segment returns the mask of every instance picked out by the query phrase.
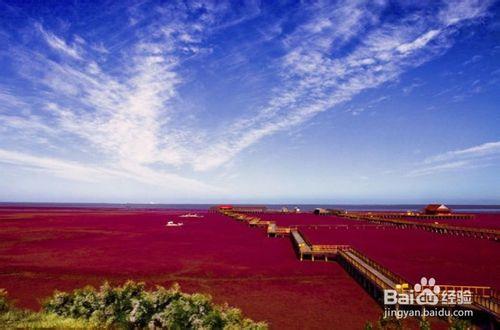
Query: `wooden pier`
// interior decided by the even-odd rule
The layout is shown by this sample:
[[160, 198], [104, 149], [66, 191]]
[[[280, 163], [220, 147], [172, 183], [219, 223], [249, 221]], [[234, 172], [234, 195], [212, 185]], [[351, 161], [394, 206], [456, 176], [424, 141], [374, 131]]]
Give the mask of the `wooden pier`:
[[[500, 230], [492, 229], [457, 226], [448, 224], [438, 223], [427, 223], [407, 220], [394, 217], [387, 217], [387, 215], [375, 215], [368, 213], [347, 213], [342, 215], [343, 218], [358, 221], [365, 221], [378, 224], [383, 224], [395, 226], [399, 228], [411, 228], [429, 231], [434, 233], [458, 236], [492, 240], [495, 241], [500, 241]], [[452, 216], [438, 215], [437, 215], [431, 217], [450, 217]]]
[[267, 231], [268, 237], [281, 237], [290, 236], [293, 229], [297, 229], [294, 227], [287, 227], [277, 226], [275, 222], [271, 222], [267, 227]]
[[[336, 261], [357, 281], [364, 287], [367, 292], [382, 305], [384, 290], [391, 289], [402, 293], [414, 289], [407, 280], [371, 259], [350, 245], [316, 245], [309, 243], [299, 230], [301, 226], [285, 227], [280, 227], [273, 221], [263, 221], [259, 218], [232, 211], [220, 211], [220, 213], [240, 221], [247, 222], [250, 226], [267, 228], [268, 237], [282, 237], [286, 236], [290, 238], [298, 256], [301, 261], [306, 260]], [[495, 323], [500, 322], [500, 295], [496, 290], [490, 287], [474, 286], [439, 285], [441, 292], [445, 290], [466, 291], [471, 292], [471, 305], [437, 305], [451, 309], [467, 307], [488, 314]], [[357, 215], [347, 214], [343, 217], [355, 220], [364, 220], [381, 224], [389, 224], [397, 226], [408, 226], [412, 228], [418, 225], [424, 225], [416, 228], [427, 230], [427, 226], [432, 224], [415, 223], [410, 221]], [[446, 234], [454, 233], [468, 238], [478, 228], [451, 227], [453, 231], [439, 232]], [[339, 229], [348, 229], [348, 225], [338, 225]], [[337, 227], [334, 225], [311, 225], [316, 226]], [[412, 308], [422, 308], [423, 306], [414, 304]], [[450, 230], [447, 228], [439, 227], [440, 230]], [[355, 225], [352, 227], [358, 227], [364, 225]]]
[[457, 221], [464, 220], [472, 220], [475, 216], [472, 214], [462, 214], [458, 213], [442, 214], [436, 214], [410, 213], [393, 212], [385, 213], [377, 213], [367, 212], [367, 214], [376, 214], [376, 216], [387, 219], [396, 219], [409, 218], [419, 220], [459, 220]]

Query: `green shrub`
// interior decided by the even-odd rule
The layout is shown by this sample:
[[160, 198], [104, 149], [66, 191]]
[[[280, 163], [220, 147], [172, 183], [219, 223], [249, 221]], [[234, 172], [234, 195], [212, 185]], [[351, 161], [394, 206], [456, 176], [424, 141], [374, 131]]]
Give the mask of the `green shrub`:
[[54, 313], [61, 316], [70, 317], [70, 309], [73, 304], [73, 295], [68, 293], [64, 292], [55, 291], [52, 297], [44, 302], [43, 306], [46, 311]]
[[267, 329], [267, 325], [263, 323], [257, 323], [244, 317], [239, 309], [216, 305], [212, 301], [211, 296], [200, 294], [183, 294], [177, 284], [168, 289], [159, 286], [153, 291], [147, 291], [144, 284], [130, 281], [121, 286], [113, 287], [105, 282], [98, 290], [89, 286], [75, 290], [70, 293], [56, 291], [53, 295], [44, 302], [42, 312], [32, 312], [10, 308], [6, 292], [0, 288], [0, 327], [11, 328], [54, 328], [58, 329], [75, 328], [90, 328], [137, 329], [146, 328], [157, 329], [161, 328], [176, 329], [221, 329], [230, 330], [243, 329], [254, 330]]
[[119, 287], [113, 287], [108, 283], [104, 283], [97, 292], [93, 287], [87, 287], [75, 290], [71, 293], [57, 292], [43, 303], [44, 313], [56, 315], [60, 317], [81, 320], [106, 327], [135, 328], [202, 329], [266, 329], [267, 325], [263, 323], [256, 323], [249, 319], [244, 318], [240, 310], [213, 304], [211, 297], [203, 294], [191, 294], [181, 293], [179, 285], [173, 285], [169, 290], [159, 286], [153, 291], [147, 291], [144, 284], [130, 281]]
[[422, 330], [431, 330], [431, 326], [429, 321], [425, 320], [420, 320], [419, 325], [419, 329]]
[[471, 322], [467, 320], [454, 318], [456, 319], [453, 319], [449, 328], [451, 330], [467, 330], [472, 328]]
[[182, 296], [182, 292], [180, 291], [180, 287], [176, 282], [170, 289], [166, 289], [163, 287], [157, 285], [156, 290], [151, 292], [150, 295], [153, 310], [157, 310], [156, 311], [165, 309], [171, 302], [180, 299]]
[[3, 313], [8, 311], [9, 309], [9, 304], [7, 298], [7, 293], [4, 289], [0, 289], [0, 313]]
[[398, 330], [403, 329], [402, 321], [401, 320], [394, 317], [387, 317], [385, 318], [383, 317], [379, 319], [379, 327], [380, 329], [389, 330]]
[[71, 328], [86, 329], [95, 328], [93, 329], [104, 328], [99, 324], [93, 323], [90, 321], [82, 319], [65, 318], [52, 313], [40, 313], [18, 310], [11, 310], [7, 312], [0, 314], [0, 329], [12, 329], [16, 328], [21, 329], [48, 329], [46, 328], [55, 329], [66, 329]]

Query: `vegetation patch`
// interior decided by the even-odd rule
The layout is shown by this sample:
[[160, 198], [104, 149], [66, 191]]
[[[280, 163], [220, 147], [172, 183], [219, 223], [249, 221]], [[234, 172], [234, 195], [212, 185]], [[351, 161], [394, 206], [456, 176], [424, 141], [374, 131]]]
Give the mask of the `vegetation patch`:
[[98, 290], [90, 286], [75, 290], [70, 293], [57, 291], [43, 303], [43, 309], [39, 312], [34, 312], [16, 309], [9, 304], [6, 291], [0, 289], [0, 328], [109, 328], [194, 329], [267, 329], [267, 325], [262, 322], [256, 322], [244, 317], [239, 309], [214, 304], [210, 296], [202, 294], [189, 294], [181, 292], [179, 286], [175, 285], [168, 289], [158, 286], [155, 290], [149, 291], [145, 289], [144, 283], [129, 281], [122, 286], [114, 287], [105, 282]]

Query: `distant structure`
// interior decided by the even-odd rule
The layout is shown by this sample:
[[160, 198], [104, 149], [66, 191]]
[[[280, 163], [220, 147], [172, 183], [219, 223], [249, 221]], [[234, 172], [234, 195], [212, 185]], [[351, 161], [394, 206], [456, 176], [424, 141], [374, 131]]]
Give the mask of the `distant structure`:
[[185, 218], [202, 218], [205, 216], [201, 215], [200, 215], [196, 213], [188, 213], [186, 214], [181, 215], [178, 217]]
[[317, 208], [312, 212], [316, 215], [342, 215], [346, 214], [346, 211], [341, 209], [329, 209], [321, 208]]
[[317, 208], [312, 212], [316, 215], [325, 215], [330, 213], [329, 210], [328, 210], [324, 208]]
[[232, 211], [236, 212], [253, 213], [262, 213], [267, 211], [267, 207], [265, 206], [250, 206], [230, 205], [217, 205], [210, 208], [210, 211]]
[[451, 209], [445, 205], [443, 204], [430, 204], [426, 206], [424, 210], [424, 214], [431, 215], [451, 214]]
[[233, 211], [237, 212], [256, 213], [262, 213], [267, 211], [267, 207], [265, 206], [261, 206], [256, 205], [252, 206], [233, 206]]
[[166, 225], [166, 227], [178, 227], [183, 226], [183, 223], [182, 222], [176, 223], [173, 221], [168, 221]]
[[218, 206], [214, 206], [210, 209], [219, 210], [232, 210], [233, 208], [233, 206], [231, 205], [216, 205]]
[[294, 210], [295, 213], [299, 213], [300, 211], [300, 209], [297, 205], [296, 207], [295, 205]]
[[282, 213], [288, 213], [289, 211], [290, 210], [286, 207], [282, 207], [281, 210]]

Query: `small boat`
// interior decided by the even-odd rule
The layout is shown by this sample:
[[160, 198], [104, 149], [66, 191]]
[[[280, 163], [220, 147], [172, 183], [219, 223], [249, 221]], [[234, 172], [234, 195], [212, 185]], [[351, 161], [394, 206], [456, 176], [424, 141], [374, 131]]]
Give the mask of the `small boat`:
[[178, 223], [176, 223], [172, 221], [168, 221], [166, 225], [168, 227], [176, 227], [183, 226], [183, 223], [182, 222]]
[[186, 213], [188, 214], [181, 215], [178, 217], [189, 218], [203, 218], [203, 215], [199, 215], [195, 213]]

